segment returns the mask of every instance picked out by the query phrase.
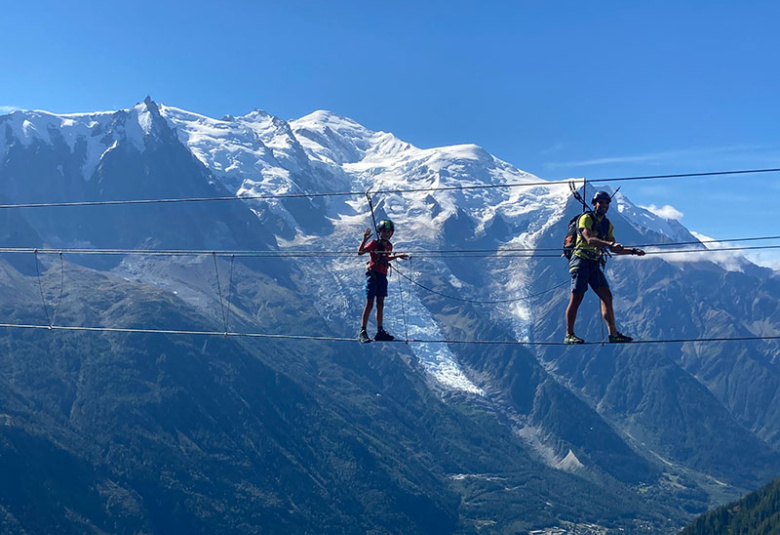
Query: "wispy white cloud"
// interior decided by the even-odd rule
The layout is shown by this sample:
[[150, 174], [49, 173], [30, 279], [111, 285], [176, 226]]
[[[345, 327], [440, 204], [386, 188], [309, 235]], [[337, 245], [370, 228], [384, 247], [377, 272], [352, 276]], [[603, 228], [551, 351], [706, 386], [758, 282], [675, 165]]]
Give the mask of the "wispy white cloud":
[[757, 265], [769, 268], [780, 273], [780, 254], [772, 251], [757, 251], [755, 252], [747, 252], [744, 256], [753, 263]]
[[0, 105], [0, 114], [7, 114], [11, 113], [20, 109], [20, 108], [13, 106], [4, 105]]
[[565, 147], [566, 146], [562, 143], [559, 142], [546, 149], [542, 150], [541, 154], [545, 155], [545, 156], [561, 152]]
[[654, 214], [665, 219], [681, 220], [684, 215], [681, 211], [670, 205], [665, 205], [661, 207], [652, 204], [648, 206], [639, 206], [642, 208], [649, 211]]
[[[732, 251], [716, 251], [720, 248], [737, 247], [744, 244], [725, 242], [719, 242], [714, 244], [706, 243], [715, 239], [695, 231], [691, 231], [692, 235], [704, 243], [706, 248], [715, 249], [706, 259], [716, 262], [726, 269], [736, 271], [741, 271], [743, 267], [742, 258], [746, 259], [754, 264], [772, 269], [776, 271], [780, 272], [780, 253], [776, 250]], [[702, 261], [700, 253], [698, 260], [694, 254], [681, 254], [676, 258], [672, 258], [676, 255], [669, 255], [666, 259], [670, 261], [686, 262]]]
[[745, 159], [755, 161], [757, 156], [780, 163], [780, 142], [779, 144], [739, 145], [720, 147], [684, 149], [680, 150], [662, 151], [640, 154], [606, 157], [583, 160], [563, 162], [553, 162], [545, 164], [550, 168], [583, 167], [624, 164], [636, 164], [641, 163], [659, 165], [671, 162], [700, 163], [705, 157], [709, 163], [715, 162], [719, 163], [730, 162], [737, 163]]
[[649, 247], [645, 250], [657, 257], [671, 263], [689, 263], [712, 262], [729, 271], [743, 272], [747, 264], [745, 256], [736, 251], [723, 251], [711, 250], [706, 253], [696, 252], [690, 252], [676, 253], [659, 248]]

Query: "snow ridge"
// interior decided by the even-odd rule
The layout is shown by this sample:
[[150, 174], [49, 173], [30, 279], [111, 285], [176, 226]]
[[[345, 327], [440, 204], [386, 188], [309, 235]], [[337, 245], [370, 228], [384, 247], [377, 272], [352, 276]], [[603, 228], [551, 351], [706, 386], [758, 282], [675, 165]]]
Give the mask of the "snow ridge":
[[121, 143], [128, 145], [139, 151], [144, 151], [147, 136], [153, 134], [153, 117], [149, 106], [154, 104], [150, 101], [140, 103], [132, 108], [125, 110], [89, 113], [57, 114], [39, 110], [31, 111], [16, 111], [0, 117], [2, 148], [7, 153], [8, 147], [14, 142], [18, 142], [27, 147], [37, 142], [49, 145], [62, 147], [81, 158], [81, 175], [84, 180], [90, 180], [104, 155]]

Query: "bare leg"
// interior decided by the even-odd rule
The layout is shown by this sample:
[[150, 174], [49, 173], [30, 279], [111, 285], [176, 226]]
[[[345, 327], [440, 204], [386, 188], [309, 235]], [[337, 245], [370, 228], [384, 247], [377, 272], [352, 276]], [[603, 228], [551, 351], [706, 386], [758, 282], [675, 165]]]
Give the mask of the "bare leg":
[[615, 324], [615, 320], [613, 306], [613, 299], [609, 287], [604, 286], [594, 290], [601, 300], [601, 310], [602, 316], [606, 324], [610, 335], [615, 335], [617, 331]]
[[376, 301], [376, 319], [378, 328], [383, 328], [383, 320], [384, 300], [384, 296], [377, 296]]
[[369, 297], [366, 301], [366, 304], [363, 311], [361, 321], [361, 327], [364, 328], [366, 327], [369, 319], [370, 313], [373, 307], [374, 302], [374, 298]]
[[584, 293], [578, 293], [572, 292], [571, 295], [570, 302], [566, 310], [566, 327], [567, 335], [574, 335], [574, 326], [576, 319], [578, 309], [584, 297]]

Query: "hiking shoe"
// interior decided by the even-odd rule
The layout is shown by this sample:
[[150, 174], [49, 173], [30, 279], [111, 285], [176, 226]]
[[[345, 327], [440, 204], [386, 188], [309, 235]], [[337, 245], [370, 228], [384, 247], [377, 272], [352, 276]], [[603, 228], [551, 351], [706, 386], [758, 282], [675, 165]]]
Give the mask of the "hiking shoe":
[[376, 334], [374, 338], [375, 341], [391, 341], [395, 339], [395, 337], [386, 332], [384, 329], [379, 329]]
[[584, 344], [585, 342], [584, 340], [580, 338], [573, 334], [570, 334], [566, 336], [564, 340], [564, 344], [570, 344], [568, 345], [579, 344]]
[[618, 332], [614, 335], [609, 335], [609, 343], [629, 343], [633, 341], [633, 338], [622, 334]]
[[371, 339], [367, 333], [366, 329], [361, 329], [358, 336], [358, 340], [363, 343], [368, 343], [372, 341]]

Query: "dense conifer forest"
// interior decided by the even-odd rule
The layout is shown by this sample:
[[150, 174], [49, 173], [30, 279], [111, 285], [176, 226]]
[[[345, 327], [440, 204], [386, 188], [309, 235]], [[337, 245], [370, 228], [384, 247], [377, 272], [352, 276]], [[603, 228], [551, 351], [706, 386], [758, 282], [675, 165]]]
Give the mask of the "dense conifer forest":
[[749, 494], [740, 500], [717, 508], [700, 517], [689, 526], [682, 531], [680, 535], [716, 535], [720, 534], [739, 535], [771, 535], [780, 533], [780, 476], [761, 490]]

